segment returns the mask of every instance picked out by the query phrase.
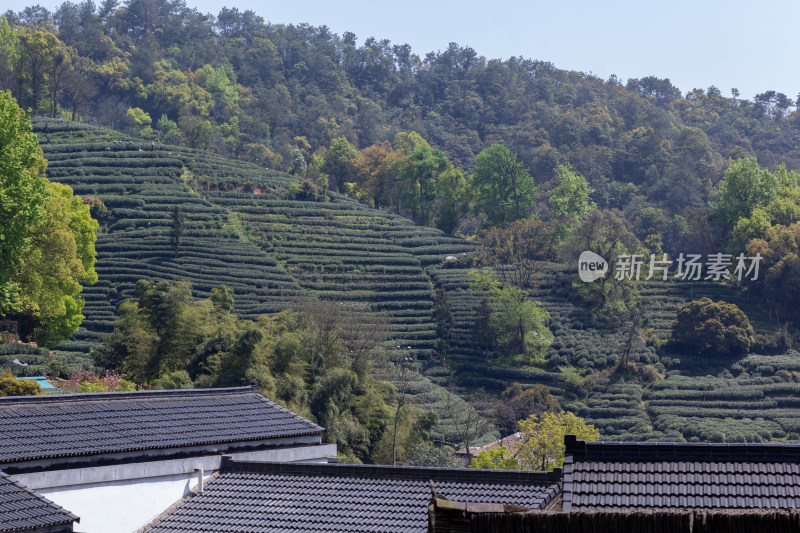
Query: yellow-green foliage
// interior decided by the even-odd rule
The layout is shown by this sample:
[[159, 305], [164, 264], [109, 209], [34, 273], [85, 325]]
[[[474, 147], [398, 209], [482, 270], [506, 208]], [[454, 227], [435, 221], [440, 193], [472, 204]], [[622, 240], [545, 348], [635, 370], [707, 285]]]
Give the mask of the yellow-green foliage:
[[597, 429], [569, 411], [558, 413], [544, 413], [538, 416], [534, 415], [519, 422], [519, 428], [523, 435], [523, 439], [514, 445], [513, 453], [523, 469], [532, 470], [552, 470], [563, 465], [565, 452], [564, 435], [573, 434], [579, 439], [588, 440], [598, 440], [600, 435]]
[[22, 309], [39, 319], [41, 327], [38, 337], [39, 344], [53, 345], [72, 334], [77, 329], [84, 317], [80, 313], [84, 302], [79, 296], [82, 289], [81, 283], [92, 284], [98, 280], [94, 269], [95, 259], [95, 242], [98, 222], [91, 218], [89, 208], [68, 186], [51, 182], [48, 186], [49, 198], [45, 205], [45, 215], [32, 232], [32, 247], [26, 256], [22, 267], [15, 277], [21, 288]]
[[31, 123], [8, 92], [2, 91], [0, 95], [0, 258], [0, 315], [10, 310], [18, 310], [20, 306], [19, 297], [20, 286], [14, 279], [31, 245], [31, 235], [35, 226], [44, 216], [44, 207], [49, 195], [45, 175], [46, 162], [38, 143], [38, 137], [31, 132]]
[[10, 396], [33, 395], [37, 395], [42, 394], [39, 384], [32, 380], [16, 379], [8, 369], [1, 371], [0, 374], [0, 396]]
[[744, 158], [728, 162], [723, 179], [718, 188], [718, 198], [711, 206], [713, 213], [731, 229], [740, 218], [750, 217], [755, 208], [767, 206], [776, 196], [778, 183], [778, 176], [759, 166], [756, 158]]
[[597, 429], [572, 413], [567, 411], [556, 413], [545, 412], [539, 415], [532, 415], [517, 423], [523, 438], [510, 448], [502, 446], [479, 453], [471, 462], [469, 466], [473, 468], [539, 470], [550, 470], [563, 466], [565, 451], [564, 436], [573, 433], [578, 439], [589, 440], [598, 440], [600, 435]]
[[50, 182], [43, 176], [46, 165], [36, 136], [30, 132], [30, 124], [8, 93], [0, 93], [0, 182], [0, 255], [3, 259], [0, 268], [0, 317], [10, 309], [36, 318], [38, 325], [34, 335], [40, 344], [51, 346], [75, 332], [82, 321], [83, 300], [78, 296], [82, 289], [81, 284], [94, 284], [98, 279], [94, 269], [97, 222], [91, 218], [89, 207], [66, 185]]
[[510, 450], [505, 446], [501, 446], [496, 448], [480, 452], [469, 464], [469, 468], [494, 469], [516, 470], [520, 469], [520, 464], [511, 454]]

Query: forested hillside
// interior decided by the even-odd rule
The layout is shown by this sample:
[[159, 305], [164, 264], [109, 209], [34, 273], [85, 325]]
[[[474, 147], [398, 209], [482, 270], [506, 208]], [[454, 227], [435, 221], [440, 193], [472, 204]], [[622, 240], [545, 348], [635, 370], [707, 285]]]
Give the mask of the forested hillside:
[[[257, 379], [270, 396], [323, 424], [348, 459], [391, 462], [396, 454], [409, 461], [422, 442], [476, 443], [516, 431], [518, 419], [564, 408], [595, 425], [604, 439], [745, 441], [800, 440], [800, 356], [797, 351], [800, 290], [800, 114], [791, 98], [769, 90], [749, 101], [711, 87], [682, 93], [666, 79], [605, 80], [526, 58], [488, 59], [459, 44], [425, 55], [389, 41], [333, 35], [326, 27], [268, 24], [252, 12], [226, 8], [213, 18], [177, 2], [63, 3], [55, 13], [32, 7], [0, 18], [0, 82], [30, 114], [52, 181], [71, 186], [97, 220], [97, 284], [84, 283], [81, 327], [52, 353], [32, 347], [0, 346], [0, 361], [14, 356], [30, 367], [12, 367], [17, 374], [69, 375], [78, 365], [117, 370], [146, 386], [225, 386]], [[584, 284], [577, 271], [583, 251], [595, 252], [611, 266], [609, 275]], [[28, 315], [27, 339], [53, 346], [37, 333], [48, 321]]]
[[768, 89], [751, 101], [739, 98], [736, 89], [684, 88], [683, 94], [666, 79], [603, 80], [582, 73], [564, 71], [545, 61], [520, 57], [505, 59], [483, 58], [478, 51], [453, 42], [447, 50], [429, 53], [369, 36], [334, 35], [325, 27], [268, 24], [253, 12], [224, 9], [215, 17], [204, 15], [178, 2], [132, 0], [124, 4], [65, 3], [52, 14], [37, 6], [6, 14], [0, 57], [0, 84], [12, 90], [22, 106], [47, 115], [87, 119], [149, 139], [202, 148], [278, 170], [294, 170], [300, 156], [312, 167], [336, 138], [344, 137], [359, 150], [394, 139], [397, 133], [415, 131], [464, 171], [473, 169], [478, 152], [496, 142], [511, 148], [545, 191], [558, 165], [568, 163], [591, 182], [599, 207], [641, 210], [639, 195], [671, 215], [690, 207], [704, 207], [728, 157], [756, 156], [765, 167], [799, 168], [800, 120], [792, 98]]

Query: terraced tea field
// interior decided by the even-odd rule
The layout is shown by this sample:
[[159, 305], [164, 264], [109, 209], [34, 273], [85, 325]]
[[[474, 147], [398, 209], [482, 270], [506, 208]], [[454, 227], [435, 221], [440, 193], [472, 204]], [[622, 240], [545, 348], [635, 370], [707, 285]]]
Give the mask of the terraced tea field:
[[393, 342], [404, 347], [410, 346], [419, 356], [432, 356], [437, 334], [431, 315], [434, 295], [431, 280], [424, 270], [425, 265], [441, 262], [448, 255], [470, 251], [471, 243], [445, 236], [436, 230], [414, 226], [407, 220], [391, 214], [365, 210], [360, 204], [339, 195], [331, 195], [328, 202], [305, 202], [275, 199], [264, 194], [221, 192], [205, 192], [204, 196], [207, 200], [236, 214], [250, 239], [280, 263], [304, 289], [312, 291], [318, 298], [363, 305], [366, 314], [378, 312], [388, 317]]
[[[92, 363], [87, 354], [103, 335], [112, 331], [118, 303], [135, 295], [135, 283], [141, 279], [190, 281], [196, 297], [207, 297], [212, 289], [222, 284], [234, 290], [236, 310], [244, 319], [277, 312], [311, 298], [348, 303], [362, 310], [361, 322], [389, 323], [389, 347], [398, 346], [424, 359], [432, 356], [437, 338], [431, 314], [434, 292], [424, 267], [441, 262], [447, 256], [473, 251], [474, 245], [431, 228], [418, 227], [400, 216], [369, 208], [345, 196], [326, 192], [320, 202], [299, 201], [292, 196], [299, 179], [204, 152], [131, 140], [122, 134], [84, 124], [36, 118], [34, 126], [48, 162], [48, 178], [71, 186], [77, 195], [98, 197], [108, 209], [96, 242], [98, 283], [83, 290], [85, 322], [73, 338], [59, 345], [56, 352], [67, 366]], [[420, 405], [438, 401], [444, 390], [421, 375], [415, 387]], [[21, 351], [19, 357], [31, 360], [31, 372], [47, 373], [46, 353]], [[185, 218], [176, 250], [174, 230], [177, 207]], [[437, 435], [448, 439], [448, 414], [440, 412], [442, 423]]]
[[[129, 141], [120, 134], [79, 124], [39, 120], [34, 122], [48, 165], [48, 177], [72, 187], [77, 195], [98, 197], [109, 210], [96, 242], [98, 283], [84, 289], [86, 319], [74, 339], [59, 346], [60, 351], [86, 352], [100, 335], [111, 331], [118, 302], [134, 295], [136, 281], [140, 279], [168, 280], [189, 279], [197, 296], [208, 296], [212, 288], [224, 284], [234, 290], [237, 309], [246, 318], [282, 310], [302, 289], [278, 262], [241, 238], [228, 222], [229, 213], [201, 198], [187, 187], [181, 177], [191, 154], [167, 148], [155, 148], [148, 143]], [[174, 208], [179, 206], [185, 217], [185, 224], [176, 253], [171, 241]]]

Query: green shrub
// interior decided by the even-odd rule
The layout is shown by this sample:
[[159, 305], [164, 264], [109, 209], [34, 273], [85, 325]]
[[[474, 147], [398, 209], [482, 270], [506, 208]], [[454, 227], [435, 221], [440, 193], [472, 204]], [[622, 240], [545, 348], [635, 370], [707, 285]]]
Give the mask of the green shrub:
[[746, 315], [735, 305], [721, 301], [715, 302], [708, 298], [703, 298], [678, 307], [677, 318], [672, 327], [672, 335], [674, 339], [696, 354], [708, 356], [735, 356], [747, 354], [755, 341], [755, 333]]
[[0, 396], [12, 396], [35, 395], [42, 394], [39, 384], [33, 380], [24, 380], [15, 378], [9, 370], [3, 370], [0, 374]]

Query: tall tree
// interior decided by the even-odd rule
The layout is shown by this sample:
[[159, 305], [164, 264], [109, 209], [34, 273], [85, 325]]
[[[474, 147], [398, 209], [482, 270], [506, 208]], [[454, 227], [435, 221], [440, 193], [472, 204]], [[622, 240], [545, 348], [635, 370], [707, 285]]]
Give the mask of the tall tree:
[[574, 220], [583, 219], [597, 206], [591, 199], [590, 195], [593, 191], [584, 177], [577, 173], [568, 165], [560, 165], [556, 172], [556, 177], [559, 184], [552, 192], [549, 198], [555, 214], [560, 217], [568, 217]]
[[549, 313], [535, 302], [527, 298], [527, 292], [511, 284], [500, 285], [490, 271], [473, 270], [469, 272], [471, 290], [487, 292], [496, 311], [491, 314], [491, 326], [503, 351], [508, 355], [542, 356], [552, 342], [552, 336], [545, 324], [550, 317]]
[[436, 219], [436, 227], [447, 233], [453, 233], [459, 225], [459, 216], [463, 214], [466, 206], [467, 190], [467, 185], [462, 171], [449, 164], [447, 170], [438, 174], [437, 178], [438, 212]]
[[353, 192], [355, 197], [365, 203], [375, 206], [396, 206], [398, 184], [396, 179], [404, 163], [402, 155], [394, 150], [390, 142], [383, 142], [374, 144], [361, 151], [362, 156], [355, 161], [356, 174]]
[[73, 70], [72, 57], [74, 51], [70, 49], [62, 43], [58, 43], [53, 55], [48, 74], [50, 86], [50, 97], [51, 117], [56, 118], [58, 110], [58, 99], [65, 90], [65, 86]]
[[800, 222], [787, 226], [777, 225], [768, 229], [763, 239], [752, 239], [747, 245], [747, 251], [749, 256], [760, 254], [763, 259], [760, 265], [759, 279], [765, 279], [765, 282], [758, 285], [756, 290], [765, 296], [770, 315], [775, 314], [779, 320], [791, 319], [796, 323], [800, 323], [800, 309], [797, 304], [800, 299]]
[[453, 429], [459, 441], [465, 447], [468, 460], [472, 460], [472, 447], [476, 439], [489, 432], [492, 428], [491, 423], [484, 417], [476, 406], [483, 407], [486, 402], [485, 391], [476, 391], [470, 397], [468, 402], [463, 400], [458, 395], [452, 385], [446, 389], [444, 400], [444, 407], [453, 425]]
[[24, 256], [30, 248], [32, 232], [36, 223], [44, 217], [44, 207], [49, 195], [48, 182], [44, 174], [46, 163], [36, 137], [32, 132], [28, 118], [21, 110], [8, 92], [0, 92], [0, 315], [14, 309], [20, 309], [19, 285], [11, 280], [23, 263]]
[[505, 228], [491, 227], [479, 237], [481, 256], [486, 265], [494, 267], [500, 280], [505, 283], [511, 283], [525, 290], [534, 288], [534, 275], [537, 270], [539, 262], [555, 260], [557, 239], [555, 230], [551, 226], [540, 220], [521, 220], [508, 224]]
[[30, 130], [30, 123], [7, 92], [0, 94], [0, 317], [14, 311], [34, 328], [24, 333], [49, 346], [71, 335], [81, 323], [83, 302], [79, 295], [82, 289], [81, 283], [91, 284], [97, 281], [94, 246], [98, 224], [90, 215], [90, 208], [67, 186], [50, 182], [43, 176], [46, 165], [36, 137]]
[[496, 407], [496, 415], [499, 428], [503, 435], [508, 435], [517, 431], [517, 422], [527, 418], [532, 415], [540, 415], [546, 412], [556, 413], [561, 411], [561, 407], [557, 399], [550, 393], [550, 389], [542, 384], [536, 384], [530, 388], [524, 388], [519, 382], [515, 382], [502, 392]]
[[570, 412], [544, 413], [540, 415], [532, 415], [528, 418], [519, 422], [519, 428], [524, 438], [513, 447], [513, 452], [523, 469], [540, 470], [552, 470], [563, 465], [565, 451], [564, 436], [568, 434], [576, 435], [578, 439], [587, 440], [596, 440], [601, 436], [596, 428]]
[[523, 164], [508, 148], [500, 144], [494, 144], [479, 153], [476, 159], [476, 167], [473, 177], [477, 207], [491, 225], [500, 225], [531, 216], [538, 194], [534, 181]]
[[8, 87], [12, 86], [14, 70], [17, 65], [19, 52], [18, 45], [18, 40], [15, 29], [10, 25], [6, 16], [0, 17], [0, 85]]
[[401, 188], [401, 195], [399, 204], [400, 212], [411, 218], [418, 224], [427, 225], [433, 222], [440, 175], [447, 171], [450, 165], [443, 152], [431, 149], [429, 145], [425, 143], [414, 148], [412, 152], [408, 155], [397, 179]]
[[356, 175], [355, 166], [355, 161], [359, 154], [356, 148], [343, 136], [333, 139], [325, 154], [322, 167], [323, 171], [328, 174], [328, 186], [333, 191], [338, 192], [343, 184]]
[[19, 45], [18, 60], [19, 64], [16, 70], [18, 82], [18, 94], [27, 96], [21, 100], [31, 108], [35, 114], [39, 108], [40, 103], [48, 76], [56, 59], [58, 50], [63, 45], [53, 33], [44, 30], [23, 28], [17, 34]]
[[79, 296], [83, 285], [93, 285], [97, 280], [95, 269], [95, 244], [98, 222], [91, 218], [89, 206], [73, 193], [71, 188], [63, 184], [48, 183], [50, 196], [45, 206], [45, 214], [32, 230], [32, 245], [25, 258], [23, 265], [14, 278], [20, 287], [23, 313], [30, 315], [38, 322], [37, 329], [33, 334], [39, 344], [52, 347], [73, 334], [78, 328], [84, 317], [81, 313], [84, 302]]
[[778, 181], [775, 175], [760, 166], [755, 158], [749, 158], [730, 161], [718, 189], [718, 199], [711, 205], [714, 216], [724, 224], [727, 229], [732, 229], [740, 218], [750, 217], [754, 209], [765, 206], [773, 200], [777, 193]]
[[634, 270], [630, 276], [615, 276], [614, 268], [621, 256], [639, 253], [643, 254], [641, 244], [632, 231], [630, 223], [617, 210], [595, 210], [574, 228], [568, 240], [562, 247], [562, 252], [567, 259], [576, 263], [581, 253], [587, 251], [597, 254], [607, 262], [610, 272], [601, 278], [590, 283], [578, 282], [572, 285], [578, 297], [594, 311], [612, 315], [623, 316], [635, 305], [636, 295], [635, 282], [637, 278]]

